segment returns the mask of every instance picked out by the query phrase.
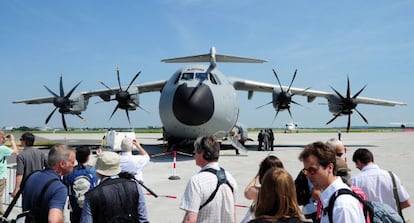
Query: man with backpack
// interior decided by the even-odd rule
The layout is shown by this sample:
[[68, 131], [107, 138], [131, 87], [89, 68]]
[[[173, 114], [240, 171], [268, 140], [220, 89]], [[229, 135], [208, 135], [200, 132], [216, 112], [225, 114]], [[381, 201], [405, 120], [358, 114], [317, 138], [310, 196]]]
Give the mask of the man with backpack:
[[149, 222], [147, 216], [147, 212], [144, 199], [144, 195], [141, 187], [133, 177], [129, 178], [125, 178], [118, 176], [121, 172], [120, 163], [120, 156], [114, 152], [105, 151], [99, 154], [95, 165], [96, 171], [100, 179], [100, 183], [92, 190], [87, 193], [82, 213], [80, 222], [84, 223], [97, 222], [136, 222], [145, 223]]
[[[402, 217], [401, 209], [403, 209], [411, 206], [409, 199], [410, 197], [408, 193], [401, 183], [399, 178], [395, 174], [385, 170], [380, 169], [378, 165], [374, 164], [374, 158], [372, 152], [365, 148], [359, 148], [354, 152], [352, 160], [355, 162], [356, 166], [361, 172], [350, 179], [353, 185], [357, 186], [363, 190], [369, 200], [388, 204], [391, 207], [396, 211], [398, 211]], [[395, 191], [393, 191], [395, 187]]]
[[[299, 158], [303, 163], [304, 167], [303, 171], [312, 183], [315, 188], [321, 190], [320, 199], [322, 203], [322, 208], [324, 209], [328, 208], [330, 198], [337, 191], [341, 189], [346, 189], [351, 190], [349, 186], [342, 182], [341, 178], [336, 176], [336, 155], [335, 151], [322, 142], [313, 142], [315, 143], [308, 144], [300, 154]], [[348, 223], [363, 222], [366, 220], [363, 211], [357, 199], [351, 196], [339, 196], [333, 205], [332, 210], [334, 222]], [[329, 223], [329, 216], [324, 212], [321, 218], [321, 223]]]
[[23, 188], [22, 208], [24, 212], [29, 211], [26, 217], [26, 222], [39, 222], [60, 223], [64, 223], [63, 212], [67, 196], [67, 188], [60, 179], [64, 175], [72, 172], [75, 162], [75, 150], [69, 149], [65, 145], [59, 144], [51, 148], [48, 155], [48, 167], [44, 170], [35, 172], [27, 177], [22, 186]]
[[218, 222], [235, 223], [235, 195], [237, 192], [237, 185], [235, 180], [230, 173], [221, 168], [218, 162], [220, 149], [220, 145], [214, 137], [210, 136], [208, 137], [199, 137], [194, 144], [194, 156], [196, 164], [202, 168], [200, 172], [193, 176], [189, 181], [186, 187], [181, 203], [180, 208], [185, 211], [185, 214], [182, 223], [206, 222]]
[[94, 167], [88, 164], [90, 156], [90, 149], [83, 146], [76, 149], [76, 159], [78, 164], [75, 166], [72, 173], [68, 175], [64, 176], [63, 181], [68, 188], [69, 197], [70, 205], [70, 219], [71, 223], [76, 223], [80, 222], [80, 218], [82, 211], [83, 206], [86, 192], [87, 192], [97, 186], [98, 178], [96, 171]]

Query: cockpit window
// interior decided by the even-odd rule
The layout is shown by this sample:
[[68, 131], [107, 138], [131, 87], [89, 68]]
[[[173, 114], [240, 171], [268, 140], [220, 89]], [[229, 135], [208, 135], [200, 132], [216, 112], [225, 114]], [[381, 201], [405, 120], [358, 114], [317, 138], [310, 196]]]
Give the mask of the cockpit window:
[[192, 73], [183, 73], [181, 79], [184, 80], [192, 80], [194, 78], [194, 74]]
[[207, 74], [205, 73], [196, 73], [196, 79], [200, 80], [204, 80], [207, 79]]

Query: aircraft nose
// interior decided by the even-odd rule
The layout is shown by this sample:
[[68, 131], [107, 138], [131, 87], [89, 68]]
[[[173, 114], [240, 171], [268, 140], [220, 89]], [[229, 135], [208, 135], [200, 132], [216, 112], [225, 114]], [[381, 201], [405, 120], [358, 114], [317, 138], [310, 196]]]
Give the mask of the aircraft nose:
[[205, 123], [210, 120], [214, 112], [214, 100], [213, 95], [210, 88], [206, 85], [202, 84], [196, 87], [187, 87], [187, 84], [182, 84], [176, 89], [173, 100], [173, 111], [175, 116], [178, 120], [184, 124], [192, 126], [200, 125]]

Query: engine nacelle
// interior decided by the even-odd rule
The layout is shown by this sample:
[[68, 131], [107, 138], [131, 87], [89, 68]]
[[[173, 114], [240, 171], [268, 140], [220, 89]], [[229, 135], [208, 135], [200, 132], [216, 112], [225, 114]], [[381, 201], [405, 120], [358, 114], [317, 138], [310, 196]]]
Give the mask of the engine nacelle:
[[81, 114], [81, 112], [86, 110], [89, 100], [85, 98], [83, 94], [73, 94], [70, 98], [70, 111], [66, 113], [71, 114]]

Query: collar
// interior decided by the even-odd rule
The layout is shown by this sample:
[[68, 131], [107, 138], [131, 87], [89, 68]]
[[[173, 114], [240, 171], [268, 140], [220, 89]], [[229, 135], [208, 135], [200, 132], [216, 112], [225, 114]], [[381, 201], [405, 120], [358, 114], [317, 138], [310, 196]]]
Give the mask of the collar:
[[375, 164], [371, 163], [372, 164], [369, 164], [365, 166], [360, 170], [362, 171], [366, 171], [374, 169], [379, 169], [379, 166]]
[[320, 198], [322, 202], [323, 207], [327, 207], [328, 206], [330, 197], [338, 190], [344, 188], [350, 189], [342, 180], [340, 177], [336, 177], [335, 181], [333, 182], [324, 190], [322, 192], [320, 195]]
[[206, 169], [212, 168], [218, 170], [220, 170], [220, 167], [218, 162], [210, 162], [201, 168], [200, 172]]

